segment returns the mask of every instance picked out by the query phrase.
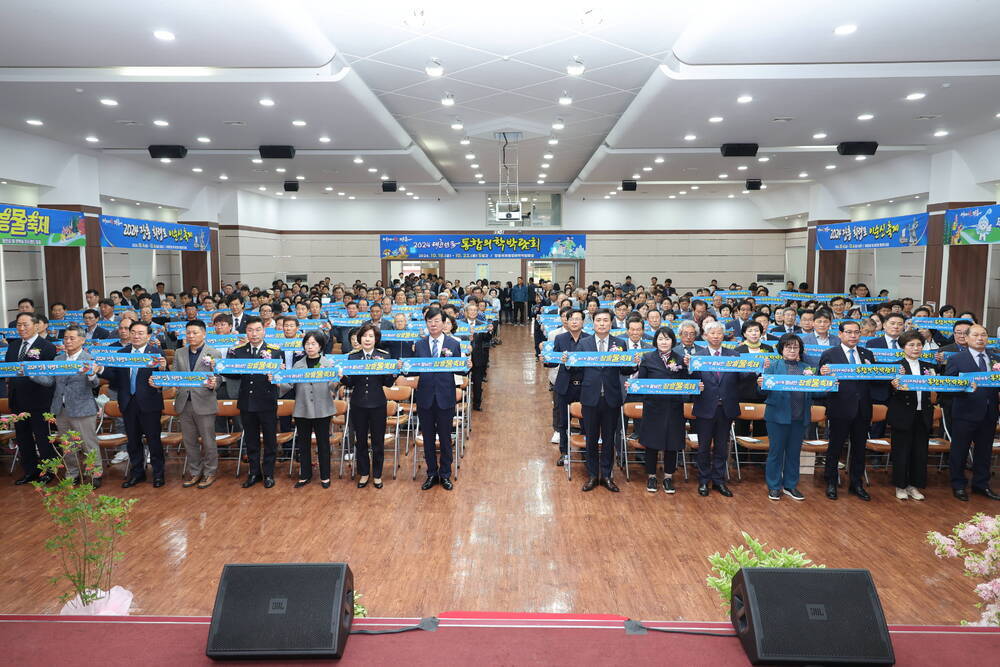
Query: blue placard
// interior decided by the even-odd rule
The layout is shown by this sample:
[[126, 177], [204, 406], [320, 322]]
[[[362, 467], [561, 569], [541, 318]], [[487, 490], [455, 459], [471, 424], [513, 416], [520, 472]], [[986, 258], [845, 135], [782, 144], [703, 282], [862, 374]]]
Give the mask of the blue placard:
[[19, 377], [22, 373], [22, 364], [18, 362], [0, 362], [0, 378], [8, 378]]
[[923, 391], [946, 392], [965, 392], [971, 389], [970, 379], [966, 376], [971, 374], [964, 374], [960, 377], [936, 375], [915, 375], [906, 374], [897, 376], [897, 389], [903, 391]]
[[970, 383], [975, 383], [977, 388], [989, 388], [1000, 387], [1000, 373], [996, 372], [977, 372], [975, 373], [960, 373], [959, 378], [970, 380]]
[[713, 296], [718, 295], [724, 300], [733, 299], [733, 300], [742, 299], [746, 299], [754, 295], [748, 290], [718, 290], [713, 293]]
[[347, 360], [337, 363], [343, 375], [390, 375], [399, 373], [399, 360], [395, 359], [372, 359], [370, 360], [359, 359], [355, 360]]
[[[872, 353], [877, 363], [890, 363], [894, 361], [898, 361], [902, 359], [905, 352], [901, 349], [867, 348]], [[926, 350], [921, 353], [919, 358], [924, 361], [934, 363], [936, 350]]]
[[206, 334], [205, 339], [205, 343], [209, 346], [220, 350], [234, 348], [241, 344], [241, 335], [237, 334]]
[[838, 380], [830, 376], [810, 375], [778, 375], [763, 375], [762, 390], [768, 391], [824, 392], [838, 389]]
[[92, 365], [91, 361], [85, 360], [74, 361], [65, 360], [61, 361], [44, 361], [22, 362], [25, 376], [64, 376], [75, 375], [80, 373], [81, 368], [86, 368], [91, 371]]
[[[366, 317], [346, 318], [335, 318], [331, 317], [328, 321], [330, 326], [340, 328], [357, 328], [370, 321], [370, 318]], [[325, 322], [317, 320], [312, 320], [318, 325], [326, 324]], [[308, 320], [301, 321], [303, 328], [307, 326]]]
[[342, 375], [340, 369], [336, 367], [314, 367], [316, 368], [296, 369], [281, 369], [277, 370], [272, 373], [272, 383], [279, 384], [315, 383], [332, 382], [338, 382]]
[[927, 235], [928, 213], [917, 214], [869, 220], [820, 225], [816, 227], [816, 250], [835, 250], [923, 246], [927, 245]]
[[421, 337], [420, 331], [416, 329], [408, 329], [404, 330], [383, 330], [381, 333], [381, 341], [415, 341]]
[[695, 395], [700, 394], [700, 387], [701, 381], [696, 379], [671, 379], [667, 380], [651, 379], [635, 379], [626, 381], [625, 388], [627, 394], [646, 395]]
[[203, 388], [211, 377], [213, 377], [213, 373], [186, 371], [174, 371], [162, 372], [154, 371], [151, 376], [154, 385], [161, 388], [168, 387]]
[[954, 325], [962, 319], [958, 318], [931, 317], [913, 317], [908, 322], [912, 328], [919, 329], [929, 329], [943, 331], [952, 331]]
[[163, 357], [158, 354], [150, 354], [124, 353], [94, 349], [88, 350], [94, 362], [102, 366], [112, 368], [149, 368], [158, 366], [160, 361]]
[[215, 361], [215, 369], [217, 373], [226, 374], [265, 374], [273, 372], [281, 368], [283, 361], [279, 359], [251, 358], [222, 358]]
[[485, 259], [498, 258], [551, 259], [586, 259], [586, 234], [517, 234], [382, 234], [380, 238], [380, 255], [382, 259], [431, 259], [454, 258]]
[[896, 364], [827, 364], [831, 376], [842, 380], [861, 381], [865, 380], [878, 381], [886, 381], [894, 378], [900, 373], [900, 366]]
[[[606, 352], [582, 351], [565, 352], [567, 359], [566, 366], [579, 368], [594, 367], [630, 367], [635, 366], [635, 352], [642, 352], [642, 350], [632, 351], [619, 351]], [[548, 353], [545, 359], [546, 363], [561, 363], [562, 352], [558, 353]]]
[[755, 354], [748, 354], [736, 356], [695, 355], [690, 357], [689, 370], [693, 372], [732, 372], [759, 373], [763, 372], [764, 356]]
[[210, 230], [206, 227], [102, 215], [100, 218], [101, 246], [106, 247], [178, 250], [185, 251], [211, 251]]
[[468, 370], [468, 358], [464, 357], [424, 357], [420, 358], [408, 358], [403, 360], [403, 366], [402, 371], [405, 373], [419, 373], [442, 372], [461, 373]]
[[264, 340], [267, 344], [275, 346], [284, 352], [297, 352], [303, 350], [303, 338], [267, 337]]

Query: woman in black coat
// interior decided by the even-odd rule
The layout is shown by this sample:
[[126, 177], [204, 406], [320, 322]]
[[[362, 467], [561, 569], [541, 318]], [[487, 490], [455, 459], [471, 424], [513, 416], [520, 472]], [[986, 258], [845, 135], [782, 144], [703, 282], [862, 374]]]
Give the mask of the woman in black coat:
[[[892, 430], [892, 440], [890, 456], [892, 463], [892, 476], [897, 498], [901, 500], [909, 498], [922, 501], [924, 497], [919, 490], [926, 486], [929, 439], [933, 418], [933, 408], [930, 392], [898, 390], [898, 380], [891, 380], [892, 391], [887, 403], [887, 422]], [[900, 335], [897, 341], [904, 353], [900, 362], [901, 374], [908, 375], [913, 374], [930, 375], [935, 373], [935, 366], [919, 359], [923, 346], [923, 340], [919, 331], [911, 330]]]
[[[656, 474], [659, 452], [663, 451], [664, 480], [663, 487], [665, 492], [671, 494], [675, 492], [672, 477], [677, 465], [677, 453], [683, 449], [685, 444], [684, 419], [684, 409], [685, 395], [650, 395], [643, 395], [643, 416], [638, 434], [639, 441], [645, 449], [645, 469], [648, 476], [647, 491], [655, 493], [659, 487]], [[653, 342], [654, 350], [644, 354], [638, 369], [638, 378], [662, 380], [691, 378], [683, 362], [683, 355], [673, 348], [677, 340], [671, 327], [660, 327], [654, 335]]]

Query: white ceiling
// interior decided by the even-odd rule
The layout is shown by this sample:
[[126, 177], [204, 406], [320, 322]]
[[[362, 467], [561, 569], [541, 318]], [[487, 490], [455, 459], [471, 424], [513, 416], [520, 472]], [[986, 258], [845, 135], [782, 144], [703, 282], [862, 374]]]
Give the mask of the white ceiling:
[[[170, 3], [125, 3], [103, 0], [82, 3], [5, 0], [5, 37], [0, 44], [0, 125], [89, 148], [108, 150], [164, 170], [215, 182], [225, 172], [231, 185], [274, 194], [283, 179], [305, 175], [299, 197], [379, 196], [381, 174], [424, 195], [445, 196], [456, 187], [479, 187], [475, 173], [495, 189], [499, 176], [497, 130], [520, 131], [520, 180], [525, 187], [568, 188], [570, 196], [604, 196], [617, 182], [639, 172], [645, 185], [627, 196], [666, 197], [691, 184], [687, 197], [740, 196], [745, 177], [761, 178], [779, 190], [823, 177], [825, 164], [837, 164], [837, 173], [1000, 127], [1000, 51], [995, 38], [1000, 2], [973, 0], [897, 0], [794, 3], [775, 1], [537, 3], [515, 0], [493, 6], [448, 0], [421, 5], [385, 0], [375, 6], [306, 0], [278, 3], [262, 0], [175, 0]], [[274, 171], [280, 162], [250, 163], [256, 145], [294, 144], [300, 152], [283, 175]], [[214, 67], [206, 76], [124, 77], [116, 67]], [[864, 163], [831, 153], [829, 145], [846, 140], [876, 140], [884, 147]], [[757, 142], [770, 163], [721, 158], [717, 148], [723, 142]], [[180, 143], [191, 149], [188, 158], [161, 166], [142, 151], [152, 143]], [[431, 79], [423, 69], [430, 58], [439, 58], [446, 75]], [[565, 67], [576, 56], [587, 66], [582, 77], [568, 76]], [[847, 22], [859, 26], [854, 34], [838, 38], [832, 29]], [[154, 29], [172, 30], [177, 39], [164, 43], [151, 37]], [[447, 91], [457, 102], [450, 109], [439, 102]], [[568, 107], [556, 102], [564, 91], [574, 99]], [[116, 108], [100, 105], [103, 96], [118, 100]], [[917, 102], [903, 99], [915, 91], [927, 95]], [[257, 104], [262, 96], [276, 100], [272, 108]], [[41, 128], [25, 125], [27, 118], [43, 119]], [[560, 132], [550, 127], [557, 117], [566, 123]], [[876, 115], [872, 121], [857, 121], [862, 112]], [[738, 104], [739, 95], [752, 95], [752, 103]], [[154, 119], [169, 120], [168, 128], [152, 125]]]

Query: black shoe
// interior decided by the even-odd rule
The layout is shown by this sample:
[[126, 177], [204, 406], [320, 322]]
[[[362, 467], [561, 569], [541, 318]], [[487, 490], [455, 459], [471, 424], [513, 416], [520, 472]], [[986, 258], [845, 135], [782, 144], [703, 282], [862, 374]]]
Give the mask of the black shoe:
[[293, 487], [294, 488], [301, 488], [310, 483], [311, 479], [312, 478], [308, 478], [306, 479], [301, 479], [296, 482]]
[[673, 481], [672, 477], [668, 477], [663, 479], [663, 488], [665, 493], [670, 494], [674, 494], [676, 491]]
[[713, 483], [713, 488], [725, 497], [733, 497], [732, 491], [728, 488], [726, 484], [722, 483]]
[[785, 488], [783, 490], [784, 494], [788, 496], [797, 501], [804, 501], [805, 499], [804, 495], [796, 488]]
[[972, 487], [971, 491], [974, 494], [984, 495], [992, 500], [1000, 500], [1000, 495], [993, 491], [990, 487], [986, 487], [982, 488]]
[[768, 494], [768, 499], [770, 500], [777, 501], [781, 501], [781, 491], [777, 489], [769, 489]]
[[707, 483], [699, 484], [698, 491], [699, 495], [705, 497], [709, 496], [709, 488]]
[[421, 486], [421, 490], [425, 490], [425, 491], [430, 489], [438, 483], [438, 478], [435, 476], [428, 476], [425, 481]]
[[610, 491], [615, 493], [620, 492], [619, 488], [615, 483], [612, 478], [608, 477], [601, 481], [602, 486]]
[[368, 485], [369, 479], [365, 479], [365, 481], [363, 482], [359, 480], [357, 483], [357, 488], [364, 488]]
[[836, 483], [828, 483], [826, 491], [826, 497], [831, 500], [838, 500], [838, 491]]
[[102, 483], [102, 477], [98, 476], [99, 477], [93, 477], [91, 483], [94, 490], [98, 489], [101, 487]]
[[249, 488], [251, 487], [260, 481], [260, 477], [258, 475], [250, 474], [247, 478], [242, 484], [242, 488]]
[[473, 410], [476, 411], [482, 411], [482, 410], [481, 406], [473, 406]]
[[565, 464], [565, 455], [560, 455], [555, 464], [558, 467], [563, 467]]
[[165, 482], [164, 477], [154, 477], [153, 482], [153, 488], [160, 488], [164, 486]]
[[330, 488], [331, 483], [328, 479], [327, 481], [321, 481], [321, 484], [322, 488], [326, 489]]
[[953, 493], [954, 497], [961, 501], [965, 502], [969, 501], [969, 495], [965, 489], [953, 489]]
[[444, 477], [440, 479], [440, 483], [443, 488], [448, 491], [452, 490], [454, 485], [450, 478]]
[[135, 486], [146, 481], [146, 477], [144, 475], [142, 476], [129, 478], [121, 484], [122, 488], [130, 488]]
[[379, 481], [380, 482], [377, 482], [373, 481], [373, 484], [374, 488], [378, 489], [382, 489], [383, 487], [383, 483]]
[[592, 491], [597, 486], [599, 481], [597, 477], [590, 477], [586, 483], [582, 487], [582, 491], [587, 492]]
[[51, 473], [45, 473], [39, 476], [38, 480], [44, 484], [48, 484], [55, 479], [55, 475]]
[[656, 477], [652, 475], [648, 477], [647, 482], [646, 490], [651, 493], [657, 493], [659, 488], [659, 483]]
[[274, 478], [269, 476], [265, 476], [263, 482], [263, 487], [269, 489], [275, 486], [275, 482]]
[[37, 474], [26, 474], [21, 478], [15, 481], [15, 485], [24, 485], [39, 480], [40, 476], [36, 473]]
[[850, 485], [849, 492], [855, 495], [864, 501], [870, 501], [871, 497], [863, 487], [864, 486], [860, 484]]

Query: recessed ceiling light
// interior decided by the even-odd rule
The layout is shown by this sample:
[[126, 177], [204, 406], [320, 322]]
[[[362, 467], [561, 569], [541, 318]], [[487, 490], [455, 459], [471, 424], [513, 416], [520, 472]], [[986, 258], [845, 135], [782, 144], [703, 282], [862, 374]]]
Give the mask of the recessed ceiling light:
[[641, 171], [648, 172], [652, 170], [652, 167], [646, 166], [644, 166]]
[[134, 203], [136, 206], [140, 206], [141, 205], [140, 202], [134, 202]]
[[632, 179], [639, 179], [641, 178], [641, 174], [637, 173], [635, 173], [632, 175]]
[[583, 74], [585, 70], [585, 65], [583, 59], [578, 56], [573, 56], [566, 66], [566, 73], [571, 76], [579, 76]]
[[451, 129], [458, 131], [462, 130], [464, 127], [463, 123], [457, 117], [450, 125]]
[[286, 168], [282, 167], [279, 167], [274, 170], [278, 173], [284, 173], [286, 172]]
[[750, 191], [745, 189], [746, 190], [742, 190], [742, 194], [749, 194]]
[[608, 195], [616, 195], [617, 193], [617, 191], [615, 190], [609, 191]]
[[697, 139], [696, 135], [692, 134], [688, 134], [684, 136], [684, 140], [687, 141], [693, 141]]
[[199, 136], [201, 137], [197, 137], [197, 141], [201, 143], [210, 143], [211, 139], [209, 137], [203, 136]]
[[340, 196], [344, 196], [345, 194], [345, 192], [338, 192], [337, 195]]
[[362, 164], [364, 161], [362, 157], [358, 156], [356, 156], [352, 161], [356, 164]]
[[603, 199], [610, 199], [610, 195], [605, 195], [604, 194]]
[[165, 127], [169, 126], [169, 122], [165, 120], [161, 119], [155, 119], [154, 121], [153, 119], [153, 124], [158, 127]]
[[542, 179], [547, 178], [547, 173], [546, 173], [543, 172], [538, 174], [538, 178]]
[[683, 190], [678, 192], [679, 195], [686, 195], [687, 193], [688, 192]]
[[273, 107], [275, 104], [274, 100], [269, 98], [259, 98], [259, 105], [267, 107]]
[[431, 58], [424, 67], [425, 71], [428, 76], [435, 78], [443, 76], [444, 72], [443, 66], [438, 58]]
[[572, 104], [572, 98], [567, 91], [563, 91], [562, 95], [558, 99], [558, 103], [563, 106], [567, 106]]
[[474, 173], [474, 178], [478, 179], [482, 179], [483, 178], [483, 174], [481, 173], [476, 173], [475, 175]]
[[1000, 118], [1000, 112], [998, 112], [995, 116], [996, 118]]
[[552, 125], [551, 124], [552, 129], [559, 131], [565, 128], [565, 124], [562, 118], [556, 118]]
[[298, 198], [297, 197], [296, 195], [292, 195], [292, 196], [289, 198], [294, 200]]
[[319, 137], [319, 141], [322, 143], [328, 143], [331, 141], [330, 137], [324, 135], [324, 136]]
[[750, 102], [753, 101], [753, 97], [750, 95], [742, 95], [737, 98], [737, 102], [741, 104], [745, 104]]
[[734, 194], [730, 194], [726, 197], [729, 198], [734, 198], [735, 196]]
[[369, 167], [368, 170], [369, 173], [375, 173], [378, 171], [377, 168], [373, 167]]
[[761, 189], [767, 189], [768, 186], [766, 184], [762, 184], [761, 187]]
[[888, 203], [894, 203], [894, 200], [888, 200]]
[[203, 171], [203, 169], [199, 167], [194, 167], [193, 169], [192, 167], [192, 172], [197, 173], [202, 173]]
[[917, 195], [913, 198], [918, 199], [922, 198], [919, 196], [921, 195]]
[[347, 199], [351, 200], [355, 200], [356, 198], [356, 197], [352, 195], [347, 197], [349, 198]]
[[228, 180], [228, 176], [225, 174], [220, 174], [219, 179], [220, 180]]
[[699, 190], [700, 188], [701, 187], [697, 185], [693, 185], [692, 187], [691, 185], [691, 190]]
[[167, 30], [161, 29], [153, 31], [153, 36], [158, 40], [167, 42], [171, 42], [175, 40], [175, 35], [171, 32]]
[[547, 163], [541, 163], [540, 167], [543, 169], [548, 169], [550, 166], [550, 164], [546, 162]]
[[739, 165], [737, 168], [738, 170], [743, 171], [748, 169], [747, 165]]
[[324, 190], [329, 192], [334, 190], [332, 186], [326, 186], [324, 189]]
[[482, 179], [480, 179], [476, 182], [481, 185], [486, 184], [486, 181]]
[[798, 175], [799, 178], [806, 178], [808, 177], [808, 173], [806, 172], [800, 172]]
[[556, 145], [560, 142], [559, 141], [558, 139], [554, 137], [550, 137], [547, 142], [550, 145]]
[[616, 187], [617, 192], [618, 191], [622, 191], [622, 186], [620, 185]]
[[382, 174], [379, 179], [384, 181], [389, 179], [389, 176], [385, 174]]
[[858, 161], [863, 161], [867, 159], [867, 156], [861, 155], [857, 155], [859, 156], [855, 156], [855, 160]]
[[871, 203], [867, 203], [866, 206], [866, 207], [870, 207], [871, 205]]
[[540, 185], [545, 183], [544, 179], [540, 179], [536, 181], [537, 184], [541, 184]]
[[818, 132], [813, 135], [813, 139], [819, 140], [827, 138], [827, 134], [823, 132]]
[[160, 157], [160, 162], [164, 164], [169, 164], [172, 162], [171, 158], [165, 157], [161, 158]]
[[845, 36], [853, 34], [857, 30], [857, 26], [854, 24], [846, 24], [838, 26], [834, 29], [834, 34], [838, 36]]
[[836, 169], [836, 165], [830, 164], [829, 164], [825, 166], [825, 169], [829, 170], [833, 170]]
[[266, 186], [260, 186], [259, 185], [258, 190], [262, 191], [266, 191]]
[[418, 200], [421, 198], [417, 195], [415, 195], [411, 198], [414, 200]]
[[472, 153], [468, 153], [466, 154], [465, 155], [465, 159], [468, 160], [474, 160], [476, 156]]
[[907, 95], [905, 98], [908, 101], [915, 101], [920, 100], [926, 97], [926, 94], [922, 92], [915, 92]]
[[862, 121], [866, 121], [870, 120], [874, 118], [874, 114], [870, 113], [864, 113], [857, 116], [857, 120]]
[[283, 196], [284, 193], [281, 191], [276, 191], [274, 194], [277, 196]]
[[297, 175], [296, 178], [296, 180], [305, 180], [305, 176], [303, 175]]
[[658, 164], [662, 164], [664, 162], [664, 158], [659, 156], [654, 159], [654, 163]]
[[252, 158], [251, 161], [255, 164], [260, 164], [264, 161], [260, 158]]
[[946, 130], [941, 129], [934, 132], [934, 136], [937, 137], [942, 137], [946, 136], [950, 133]]
[[447, 91], [442, 97], [440, 101], [442, 105], [450, 107], [455, 105], [455, 99], [453, 94]]
[[676, 195], [668, 195], [668, 199], [676, 199]]
[[771, 159], [770, 158], [766, 156], [762, 156], [758, 158], [758, 162], [765, 163], [769, 161]]
[[707, 120], [711, 123], [719, 123], [723, 122], [724, 118], [720, 116], [713, 116]]
[[479, 164], [477, 163], [473, 163], [469, 165], [471, 169], [477, 169], [479, 168]]
[[26, 123], [33, 126], [42, 126], [44, 122], [38, 119], [26, 119]]
[[403, 186], [399, 186], [398, 189], [401, 192], [406, 192], [406, 188]]
[[469, 145], [471, 141], [469, 137], [466, 136], [461, 139], [459, 143], [464, 146]]
[[[116, 199], [112, 197], [109, 197], [109, 201], [114, 202], [116, 201]], [[6, 181], [2, 181], [0, 184], [6, 184]]]
[[117, 100], [110, 98], [101, 98], [99, 103], [105, 106], [114, 107], [118, 106]]
[[554, 158], [554, 154], [550, 153], [545, 153], [544, 155], [543, 153], [543, 158], [547, 160], [550, 160]]
[[297, 119], [292, 121], [292, 125], [298, 127], [302, 127], [307, 125], [307, 123], [305, 120]]
[[95, 136], [91, 135], [86, 137], [85, 136], [85, 141], [89, 142], [90, 143], [97, 143], [99, 140], [99, 138]]
[[722, 173], [718, 174], [718, 176], [719, 179], [724, 179], [728, 178], [728, 174], [726, 173]]

